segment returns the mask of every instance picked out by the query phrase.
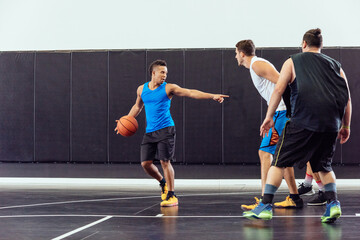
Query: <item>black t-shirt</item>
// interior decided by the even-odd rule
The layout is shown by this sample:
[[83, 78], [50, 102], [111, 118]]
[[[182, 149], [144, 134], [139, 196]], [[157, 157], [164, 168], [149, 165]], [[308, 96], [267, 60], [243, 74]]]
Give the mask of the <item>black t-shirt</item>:
[[296, 77], [293, 83], [290, 84], [291, 92], [291, 120], [297, 125], [306, 129], [317, 132], [337, 132], [341, 126], [341, 122], [349, 96], [347, 86], [345, 80], [341, 77], [340, 72], [341, 66], [339, 62], [323, 54], [319, 53], [306, 52], [297, 54], [291, 56], [294, 64]]

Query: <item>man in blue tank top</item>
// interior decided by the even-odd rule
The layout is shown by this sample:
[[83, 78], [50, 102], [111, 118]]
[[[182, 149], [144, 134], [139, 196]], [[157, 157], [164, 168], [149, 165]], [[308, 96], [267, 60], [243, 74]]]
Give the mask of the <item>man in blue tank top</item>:
[[347, 80], [339, 62], [321, 53], [322, 43], [321, 29], [312, 29], [303, 34], [302, 53], [293, 55], [284, 63], [277, 83], [271, 98], [265, 120], [260, 128], [260, 135], [266, 135], [274, 124], [272, 118], [283, 93], [289, 83], [291, 90], [291, 119], [285, 127], [281, 136], [275, 152], [275, 158], [269, 171], [265, 187], [263, 201], [254, 210], [242, 213], [246, 217], [254, 219], [260, 218], [268, 220], [272, 218], [272, 202], [275, 193], [280, 185], [283, 176], [284, 168], [292, 166], [296, 163], [302, 168], [309, 161], [313, 172], [318, 172], [324, 187], [324, 196], [327, 201], [326, 210], [320, 220], [324, 223], [331, 223], [337, 220], [341, 215], [340, 203], [337, 198], [336, 179], [331, 166], [336, 144], [336, 138], [340, 139], [341, 145], [349, 139], [352, 105]]
[[[206, 93], [198, 90], [182, 88], [175, 84], [166, 83], [167, 73], [167, 63], [163, 60], [156, 60], [149, 65], [149, 72], [152, 80], [138, 87], [137, 92], [137, 98], [135, 103], [128, 114], [136, 118], [145, 105], [146, 120], [147, 124], [145, 133], [141, 145], [141, 164], [146, 173], [160, 182], [162, 192], [161, 197], [162, 201], [160, 205], [163, 207], [178, 206], [178, 200], [174, 192], [174, 170], [171, 163], [174, 157], [175, 147], [175, 140], [176, 132], [174, 122], [170, 113], [170, 106], [172, 97], [175, 96], [187, 97], [197, 99], [213, 99], [221, 104], [228, 95]], [[164, 175], [164, 178], [157, 167], [153, 164], [154, 160], [160, 160]], [[117, 131], [119, 126], [114, 130]]]

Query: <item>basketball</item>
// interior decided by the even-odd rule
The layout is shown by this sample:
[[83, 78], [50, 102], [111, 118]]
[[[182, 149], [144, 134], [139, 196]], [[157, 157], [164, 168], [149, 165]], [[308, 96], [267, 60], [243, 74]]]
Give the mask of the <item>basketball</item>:
[[119, 121], [118, 122], [120, 123], [119, 132], [122, 136], [127, 137], [131, 136], [135, 134], [138, 128], [138, 123], [137, 121], [134, 117], [127, 115], [122, 117], [121, 117]]

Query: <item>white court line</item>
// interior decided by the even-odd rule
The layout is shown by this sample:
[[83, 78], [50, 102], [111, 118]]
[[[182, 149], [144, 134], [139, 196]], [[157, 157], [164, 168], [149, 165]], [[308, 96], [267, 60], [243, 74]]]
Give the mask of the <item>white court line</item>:
[[136, 215], [149, 209], [155, 206], [159, 205], [159, 203], [155, 203], [157, 204], [154, 204], [137, 212], [133, 214]]
[[[79, 200], [67, 201], [58, 202], [42, 203], [24, 205], [20, 205], [10, 206], [0, 207], [0, 210], [6, 209], [19, 208], [32, 207], [39, 206], [58, 205], [65, 204], [78, 203], [97, 202], [106, 201], [127, 200], [140, 199], [157, 198], [160, 196], [158, 195], [154, 196], [133, 197], [114, 198], [100, 199]], [[217, 193], [201, 194], [177, 195], [183, 197], [196, 196], [203, 196], [224, 195], [241, 195], [252, 194], [256, 194], [259, 192], [241, 192], [237, 193]]]
[[88, 228], [93, 226], [97, 224], [105, 221], [111, 218], [112, 218], [112, 216], [108, 216], [106, 217], [105, 217], [99, 220], [84, 226], [67, 233], [60, 236], [52, 239], [53, 240], [59, 240], [64, 239], [64, 238], [74, 234]]
[[32, 218], [49, 217], [105, 217], [109, 215], [100, 215], [94, 214], [90, 215], [72, 214], [62, 214], [54, 215], [44, 214], [42, 215], [6, 215], [0, 216], [0, 218]]
[[125, 200], [142, 199], [153, 198], [157, 198], [159, 197], [157, 194], [156, 196], [152, 196], [136, 197], [115, 198], [101, 199], [80, 200], [66, 201], [58, 202], [42, 203], [23, 205], [18, 205], [12, 206], [0, 207], [0, 210], [5, 209], [17, 208], [28, 207], [40, 206], [55, 205], [67, 204], [74, 203], [80, 203], [93, 202], [108, 201]]
[[354, 214], [358, 217], [360, 216], [360, 213], [358, 213]]
[[81, 239], [82, 240], [86, 239], [95, 235], [99, 233], [99, 231], [96, 231], [96, 232], [89, 235]]
[[[206, 216], [202, 215], [194, 216], [165, 216], [161, 214], [160, 214], [153, 216], [148, 215], [150, 216], [142, 215], [144, 216], [136, 215], [111, 215], [112, 218], [160, 218], [158, 217], [167, 218], [245, 218], [244, 216], [240, 215], [223, 215], [225, 216], [217, 215], [212, 215]], [[107, 215], [78, 215], [64, 214], [62, 215], [16, 215], [0, 216], [0, 220], [2, 218], [29, 218], [50, 217], [105, 217], [110, 217]], [[289, 215], [285, 216], [276, 216], [276, 215], [272, 217], [275, 218], [318, 218], [322, 216], [323, 215], [297, 215], [293, 216]], [[341, 215], [341, 218], [352, 218], [357, 217], [359, 216], [353, 215]]]

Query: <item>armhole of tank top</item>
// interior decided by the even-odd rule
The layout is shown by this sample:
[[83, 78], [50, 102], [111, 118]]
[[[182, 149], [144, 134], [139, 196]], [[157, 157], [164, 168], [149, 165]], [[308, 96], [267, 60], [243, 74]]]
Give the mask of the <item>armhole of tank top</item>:
[[[253, 69], [252, 67], [255, 62], [260, 61], [267, 63], [269, 63], [271, 66], [271, 63], [265, 59], [260, 58], [256, 56], [255, 60], [253, 62], [253, 59], [250, 65], [250, 69], [257, 75], [257, 74]], [[274, 66], [273, 67], [276, 69]]]
[[296, 58], [295, 53], [294, 55], [290, 55], [290, 57], [288, 57], [292, 60], [293, 68], [293, 69], [295, 76], [294, 80], [290, 83], [290, 85], [294, 83], [295, 81], [296, 83], [296, 78], [297, 74], [296, 76], [296, 71], [294, 57]]
[[[289, 84], [289, 87], [292, 87], [294, 85], [292, 84], [297, 84], [297, 81], [296, 76], [293, 81]], [[297, 87], [297, 86], [296, 85], [296, 87]]]
[[166, 86], [170, 83], [164, 82], [165, 84], [164, 83], [164, 88], [165, 94], [166, 94], [168, 99], [171, 100], [172, 100], [172, 98], [173, 96], [170, 97], [167, 92], [166, 90]]
[[143, 87], [140, 95], [141, 97], [144, 91], [145, 86], [149, 83], [147, 82], [143, 84]]

